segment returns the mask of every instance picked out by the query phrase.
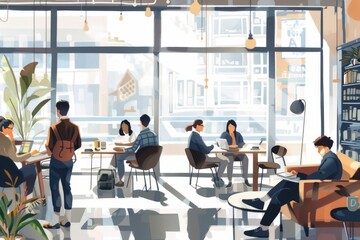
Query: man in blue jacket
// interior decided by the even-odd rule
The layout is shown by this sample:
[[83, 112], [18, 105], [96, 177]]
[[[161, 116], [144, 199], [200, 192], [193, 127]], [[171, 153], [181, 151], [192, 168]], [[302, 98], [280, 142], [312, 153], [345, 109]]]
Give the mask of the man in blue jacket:
[[[267, 208], [258, 228], [244, 232], [244, 235], [262, 238], [269, 238], [269, 227], [280, 211], [281, 207], [291, 201], [299, 202], [299, 183], [285, 180], [283, 180], [275, 186], [262, 198], [250, 199], [243, 199], [243, 202], [257, 209], [263, 209], [265, 201], [271, 199], [268, 207]], [[335, 154], [330, 150], [333, 144], [333, 140], [326, 136], [319, 137], [313, 142], [319, 154], [323, 157], [320, 165], [317, 171], [309, 175], [304, 174], [293, 170], [291, 173], [296, 174], [301, 180], [306, 179], [317, 179], [321, 180], [330, 179], [340, 179], [342, 175], [342, 165], [336, 154]]]

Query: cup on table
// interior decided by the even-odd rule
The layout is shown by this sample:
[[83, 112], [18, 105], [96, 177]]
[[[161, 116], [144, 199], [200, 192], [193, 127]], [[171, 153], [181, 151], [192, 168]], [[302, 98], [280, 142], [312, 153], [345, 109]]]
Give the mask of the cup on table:
[[105, 150], [106, 148], [106, 141], [101, 141], [100, 146], [101, 144], [101, 150]]
[[347, 197], [347, 209], [350, 211], [356, 211], [358, 209], [359, 205], [358, 196], [351, 196]]
[[100, 151], [100, 141], [98, 140], [94, 140], [94, 148], [96, 151]]

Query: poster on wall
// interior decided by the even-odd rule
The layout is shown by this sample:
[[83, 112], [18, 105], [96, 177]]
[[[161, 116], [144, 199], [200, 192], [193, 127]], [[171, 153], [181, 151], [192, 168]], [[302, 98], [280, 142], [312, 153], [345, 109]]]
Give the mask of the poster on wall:
[[[281, 47], [283, 47], [300, 48], [305, 47], [305, 19], [282, 19], [281, 22]], [[282, 54], [282, 58], [301, 58], [305, 56], [305, 52], [283, 52]]]

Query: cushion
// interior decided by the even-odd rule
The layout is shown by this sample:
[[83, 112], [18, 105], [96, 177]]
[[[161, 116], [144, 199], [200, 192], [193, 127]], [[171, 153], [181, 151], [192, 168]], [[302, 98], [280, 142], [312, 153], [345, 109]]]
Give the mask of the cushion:
[[343, 172], [341, 179], [347, 180], [350, 179], [354, 179], [354, 177], [360, 178], [360, 169], [359, 171], [360, 166], [360, 162], [358, 162], [349, 157], [341, 152], [338, 152], [337, 155], [339, 158], [342, 164]]

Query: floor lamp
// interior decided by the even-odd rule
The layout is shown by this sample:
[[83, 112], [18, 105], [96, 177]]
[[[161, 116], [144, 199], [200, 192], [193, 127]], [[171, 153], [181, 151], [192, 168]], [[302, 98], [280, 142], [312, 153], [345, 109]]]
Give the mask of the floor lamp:
[[300, 114], [304, 113], [303, 124], [302, 134], [301, 149], [300, 161], [300, 165], [302, 164], [302, 160], [303, 146], [304, 133], [305, 123], [306, 103], [307, 102], [303, 99], [301, 99], [293, 101], [291, 105], [290, 106], [290, 111], [295, 114]]

